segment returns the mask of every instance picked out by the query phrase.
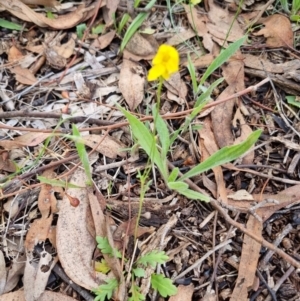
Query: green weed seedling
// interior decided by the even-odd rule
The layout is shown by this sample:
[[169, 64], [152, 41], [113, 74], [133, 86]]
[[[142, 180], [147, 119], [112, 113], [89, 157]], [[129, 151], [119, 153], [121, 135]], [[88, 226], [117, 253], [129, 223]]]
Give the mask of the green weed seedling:
[[[131, 295], [127, 301], [141, 301], [145, 300], [145, 296], [142, 295], [140, 291], [140, 287], [136, 284], [138, 280], [145, 277], [145, 270], [149, 265], [154, 269], [157, 264], [163, 264], [168, 260], [168, 256], [162, 251], [154, 250], [140, 257], [133, 265], [131, 273], [131, 286], [129, 291]], [[162, 297], [170, 296], [176, 294], [177, 288], [173, 285], [171, 280], [167, 278], [160, 274], [153, 273], [151, 276], [151, 285], [153, 289], [157, 290]], [[96, 294], [95, 301], [104, 301], [112, 296], [114, 291], [118, 286], [118, 281], [114, 278], [109, 280], [106, 284], [101, 285], [97, 288], [92, 291]], [[103, 254], [106, 254], [120, 258], [121, 255], [119, 251], [115, 249], [110, 246], [107, 238], [97, 236], [96, 240], [98, 244], [97, 246]]]

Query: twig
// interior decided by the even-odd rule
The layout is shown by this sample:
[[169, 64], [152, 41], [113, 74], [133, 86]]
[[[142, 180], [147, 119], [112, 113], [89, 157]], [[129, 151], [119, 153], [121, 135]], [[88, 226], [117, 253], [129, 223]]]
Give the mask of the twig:
[[270, 287], [267, 282], [262, 275], [258, 269], [257, 269], [256, 273], [259, 278], [263, 283], [267, 289], [270, 294], [273, 301], [277, 301], [277, 300], [274, 290], [271, 288]]
[[[29, 118], [41, 118], [46, 119], [51, 118], [56, 119], [60, 119], [63, 117], [62, 114], [47, 112], [39, 112], [19, 111], [14, 111], [10, 112], [4, 112], [0, 113], [0, 118], [3, 119], [8, 119], [20, 117]], [[83, 123], [96, 124], [100, 126], [107, 125], [112, 125], [116, 123], [108, 121], [94, 118], [90, 118], [83, 116], [73, 116], [75, 117], [65, 118], [65, 121], [67, 121], [75, 123]]]
[[[295, 268], [292, 266], [289, 267], [289, 268], [282, 277], [278, 280], [276, 284], [273, 288], [273, 291], [276, 292], [277, 292], [280, 287], [289, 276], [294, 272]], [[270, 301], [272, 300], [272, 296], [270, 295], [268, 295], [264, 301]]]
[[[250, 231], [243, 225], [233, 220], [214, 198], [210, 198], [210, 204], [223, 216], [225, 220], [233, 226], [237, 228], [245, 234], [247, 235], [259, 243], [263, 246], [275, 252], [276, 253], [287, 262], [298, 269], [300, 269], [300, 262], [297, 261], [280, 249], [267, 241], [261, 237], [259, 237], [254, 234]], [[207, 193], [205, 192], [189, 179], [186, 179], [185, 182], [194, 190], [204, 194], [207, 195]], [[173, 169], [175, 167], [169, 162], [168, 161], [168, 166]], [[182, 175], [181, 171], [178, 175]]]
[[177, 278], [173, 279], [176, 280], [183, 277], [188, 273], [195, 268], [196, 268], [207, 258], [211, 255], [218, 250], [231, 243], [233, 241], [230, 239], [228, 240], [223, 242], [218, 245], [213, 249], [209, 251], [203, 256], [199, 259], [192, 265], [190, 266], [184, 271], [175, 277]]
[[[283, 229], [272, 244], [273, 245], [276, 247], [278, 246], [286, 235], [290, 233], [290, 232], [293, 228], [291, 224], [287, 224]], [[267, 264], [272, 256], [273, 256], [274, 252], [273, 250], [269, 250], [265, 255], [264, 257], [261, 261], [259, 265], [260, 270], [264, 270], [267, 268]]]
[[87, 291], [72, 281], [66, 274], [59, 264], [56, 264], [53, 269], [53, 272], [59, 276], [63, 281], [72, 287], [72, 289], [76, 291], [80, 295], [87, 301], [94, 301], [94, 297]]

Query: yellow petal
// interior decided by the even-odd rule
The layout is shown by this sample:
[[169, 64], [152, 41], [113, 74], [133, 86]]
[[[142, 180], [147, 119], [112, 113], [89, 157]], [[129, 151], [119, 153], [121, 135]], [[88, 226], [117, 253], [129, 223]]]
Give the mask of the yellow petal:
[[155, 65], [149, 70], [147, 79], [149, 80], [147, 81], [153, 81], [157, 79], [164, 74], [168, 72], [167, 71], [163, 64], [157, 64], [159, 65]]

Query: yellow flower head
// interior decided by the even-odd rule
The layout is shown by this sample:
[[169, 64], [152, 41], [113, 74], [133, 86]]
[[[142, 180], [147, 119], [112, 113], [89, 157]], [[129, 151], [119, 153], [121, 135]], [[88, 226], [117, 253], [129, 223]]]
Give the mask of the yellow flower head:
[[152, 62], [153, 65], [148, 74], [148, 81], [152, 81], [158, 79], [161, 75], [165, 80], [169, 79], [170, 75], [178, 71], [179, 69], [179, 55], [177, 50], [173, 47], [172, 46], [163, 44], [159, 48], [157, 53]]

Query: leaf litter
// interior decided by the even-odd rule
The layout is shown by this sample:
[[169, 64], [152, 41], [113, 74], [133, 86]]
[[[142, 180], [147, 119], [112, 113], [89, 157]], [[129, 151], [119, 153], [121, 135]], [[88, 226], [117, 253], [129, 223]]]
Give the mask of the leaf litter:
[[[114, 277], [122, 283], [114, 294], [115, 300], [126, 300], [129, 290], [122, 271], [130, 272], [128, 264], [95, 251], [96, 236], [104, 236], [128, 258], [134, 256], [133, 238], [137, 232], [140, 241], [136, 248], [143, 254], [150, 250], [164, 250], [171, 255], [164, 274], [178, 286], [177, 294], [169, 300], [216, 300], [216, 291], [221, 299], [245, 300], [256, 294], [268, 295], [271, 280], [276, 282], [274, 291], [278, 299], [298, 297], [297, 274], [288, 270], [287, 262], [299, 268], [290, 256], [295, 256], [300, 242], [296, 234], [299, 223], [298, 213], [299, 193], [299, 127], [298, 108], [287, 105], [285, 96], [299, 91], [297, 30], [287, 15], [275, 13], [267, 5], [268, 17], [260, 3], [244, 2], [240, 12], [236, 1], [222, 5], [210, 0], [198, 5], [179, 4], [171, 8], [156, 5], [150, 10], [139, 31], [135, 32], [122, 53], [117, 52], [127, 27], [139, 12], [139, 8], [129, 9], [123, 1], [92, 1], [80, 4], [38, 0], [26, 1], [15, 0], [0, 2], [0, 16], [24, 26], [24, 33], [2, 31], [1, 64], [5, 72], [1, 72], [1, 98], [3, 102], [0, 145], [1, 195], [3, 202], [1, 253], [0, 300], [89, 300], [82, 291], [73, 298], [51, 291], [50, 277], [55, 274], [54, 265], [61, 265], [69, 279], [84, 290], [92, 290]], [[176, 132], [187, 115], [186, 111], [194, 106], [196, 93], [192, 91], [191, 76], [187, 70], [187, 52], [192, 57], [197, 82], [201, 80], [205, 70], [226, 47], [242, 37], [251, 22], [260, 28], [251, 28], [247, 42], [203, 83], [202, 90], [222, 75], [226, 81], [213, 90], [212, 100], [231, 99], [203, 111], [194, 119], [186, 133], [182, 133], [170, 152], [169, 161], [184, 170], [205, 159], [223, 147], [241, 142], [258, 127], [265, 130], [260, 142], [243, 157], [192, 179], [199, 189], [211, 198], [211, 205], [193, 202], [168, 190], [157, 171], [152, 174], [153, 180], [140, 208], [141, 187], [137, 172], [145, 169], [148, 160], [133, 139], [122, 115], [115, 105], [123, 105], [153, 126], [148, 112], [155, 101], [156, 87], [146, 81], [147, 71], [160, 44], [166, 43], [177, 46], [181, 56], [180, 71], [164, 84], [162, 92], [162, 105], [169, 128]], [[74, 121], [81, 131], [80, 141], [90, 153], [90, 162], [94, 183], [107, 183], [97, 187], [86, 187], [87, 178], [69, 135]], [[154, 270], [150, 266], [145, 269], [146, 276], [139, 283], [143, 296], [154, 300], [155, 294], [150, 287], [150, 276]], [[95, 271], [94, 259], [105, 260], [111, 271], [108, 275]], [[123, 30], [113, 25], [121, 21], [124, 11], [128, 12], [128, 23]], [[268, 78], [272, 82], [257, 88], [258, 78]], [[36, 174], [53, 181], [51, 185], [37, 181]], [[86, 29], [80, 39], [76, 26], [85, 23]], [[230, 243], [221, 250], [219, 244], [234, 239], [236, 248]], [[207, 262], [195, 266], [202, 258], [210, 258]], [[13, 118], [4, 116], [10, 111], [16, 112]], [[141, 225], [134, 230], [139, 213]], [[222, 278], [232, 272], [235, 278]], [[274, 266], [280, 267], [277, 274], [273, 272]], [[98, 25], [101, 29], [99, 34], [94, 34]], [[68, 182], [81, 188], [68, 187]], [[268, 254], [261, 246], [269, 246]], [[53, 184], [60, 179], [60, 188]], [[227, 212], [218, 207], [220, 202]], [[235, 214], [238, 224], [231, 219]], [[52, 118], [54, 112], [61, 118]], [[176, 280], [176, 274], [185, 275]], [[45, 113], [36, 117], [35, 112]], [[240, 232], [228, 227], [237, 227]]]

